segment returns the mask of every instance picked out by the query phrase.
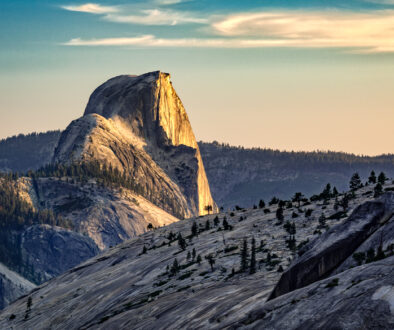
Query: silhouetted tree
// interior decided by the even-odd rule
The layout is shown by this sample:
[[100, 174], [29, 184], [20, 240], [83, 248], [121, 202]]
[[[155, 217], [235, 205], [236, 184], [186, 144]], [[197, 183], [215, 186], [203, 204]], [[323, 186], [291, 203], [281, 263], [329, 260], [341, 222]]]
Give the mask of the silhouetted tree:
[[213, 272], [214, 270], [213, 265], [214, 267], [215, 261], [214, 256], [211, 254], [210, 254], [206, 256], [205, 257], [210, 265], [211, 267], [211, 271]]
[[271, 202], [270, 200], [269, 205], [273, 205], [278, 204], [279, 200], [278, 198], [274, 196], [273, 198], [272, 196]]
[[226, 217], [224, 217], [223, 222], [222, 222], [224, 230], [229, 230], [229, 228], [230, 228], [228, 223]]
[[210, 222], [208, 219], [205, 224], [205, 230], [209, 230], [210, 228]]
[[387, 178], [384, 172], [381, 172], [378, 177], [378, 183], [381, 183], [379, 184], [384, 185], [386, 180], [387, 180]]
[[206, 205], [205, 208], [205, 212], [206, 210], [209, 216], [210, 213], [213, 209], [212, 205]]
[[276, 211], [276, 217], [279, 222], [282, 222], [284, 220], [283, 209], [283, 208], [278, 207]]
[[195, 221], [194, 221], [192, 225], [191, 232], [192, 237], [195, 236], [199, 235], [198, 234], [198, 227]]
[[297, 203], [298, 205], [299, 208], [300, 206], [300, 204], [302, 200], [304, 197], [304, 195], [300, 192], [296, 192], [293, 197], [292, 200], [292, 201]]
[[383, 192], [383, 188], [381, 183], [379, 181], [374, 188], [374, 197], [379, 197]]
[[181, 233], [179, 233], [177, 238], [178, 240], [178, 244], [182, 250], [185, 250], [187, 245], [187, 244], [184, 238], [183, 238]]
[[327, 183], [326, 187], [324, 189], [321, 194], [321, 199], [326, 200], [330, 199], [332, 195], [331, 191], [331, 187], [330, 183]]
[[250, 274], [254, 274], [256, 271], [256, 250], [255, 243], [255, 239], [254, 237], [252, 238], [251, 251], [250, 269]]
[[179, 264], [176, 258], [175, 259], [171, 268], [171, 274], [174, 275], [178, 273], [179, 271]]
[[196, 261], [200, 266], [202, 260], [201, 255], [198, 255]]
[[341, 206], [342, 207], [344, 212], [346, 212], [348, 207], [350, 198], [348, 194], [345, 194], [339, 202], [338, 201], [339, 206]]
[[325, 213], [322, 213], [318, 220], [319, 220], [320, 227], [325, 227], [326, 223], [326, 218], [324, 214]]
[[362, 187], [362, 183], [359, 174], [357, 172], [352, 175], [352, 176], [349, 183], [350, 190], [354, 191]]
[[368, 179], [368, 182], [372, 184], [376, 184], [377, 179], [374, 171], [372, 170]]
[[247, 240], [248, 239], [244, 238], [242, 247], [240, 252], [241, 258], [241, 271], [244, 272], [247, 270], [248, 264], [248, 247]]

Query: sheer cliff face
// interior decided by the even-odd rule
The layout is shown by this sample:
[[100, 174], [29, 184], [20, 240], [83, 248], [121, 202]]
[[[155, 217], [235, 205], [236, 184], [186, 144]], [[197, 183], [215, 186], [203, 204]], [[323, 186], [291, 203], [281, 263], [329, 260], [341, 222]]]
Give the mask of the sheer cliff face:
[[216, 205], [212, 199], [208, 182], [198, 146], [185, 110], [171, 83], [169, 73], [153, 72], [138, 76], [120, 76], [111, 79], [96, 89], [91, 96], [83, 117], [71, 123], [61, 136], [54, 158], [55, 161], [66, 162], [73, 160], [82, 160], [97, 159], [108, 162], [122, 171], [125, 171], [144, 187], [144, 193], [153, 203], [180, 218], [206, 214], [205, 207], [210, 204], [216, 211]]

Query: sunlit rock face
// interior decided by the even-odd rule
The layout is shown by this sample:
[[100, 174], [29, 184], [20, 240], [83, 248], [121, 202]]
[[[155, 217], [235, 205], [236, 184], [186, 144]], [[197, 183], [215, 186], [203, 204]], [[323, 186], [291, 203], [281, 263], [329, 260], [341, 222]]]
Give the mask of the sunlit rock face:
[[212, 198], [198, 146], [185, 110], [171, 83], [169, 74], [158, 71], [138, 76], [119, 76], [109, 80], [94, 91], [90, 98], [83, 117], [71, 123], [63, 133], [55, 152], [54, 161], [65, 162], [76, 160], [88, 160], [97, 159], [108, 163], [132, 176], [138, 184], [142, 186], [145, 194], [151, 202], [179, 218], [183, 218], [207, 213], [206, 206], [211, 205], [214, 211], [218, 210]]

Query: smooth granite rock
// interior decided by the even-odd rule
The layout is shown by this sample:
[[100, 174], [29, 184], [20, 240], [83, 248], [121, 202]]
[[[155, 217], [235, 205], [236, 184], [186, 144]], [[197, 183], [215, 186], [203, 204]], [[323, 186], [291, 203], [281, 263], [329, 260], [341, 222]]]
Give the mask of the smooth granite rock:
[[332, 272], [343, 262], [356, 251], [358, 247], [383, 225], [390, 220], [394, 213], [394, 193], [386, 193], [383, 197], [378, 200], [366, 202], [355, 209], [348, 219], [343, 223], [333, 227], [322, 235], [311, 242], [305, 248], [306, 252], [293, 262], [289, 268], [283, 275], [270, 296], [271, 299], [307, 285], [328, 276]]
[[170, 75], [157, 71], [138, 76], [119, 76], [111, 79], [96, 89], [91, 96], [83, 117], [72, 122], [62, 134], [53, 159], [56, 162], [100, 160], [108, 163], [133, 177], [136, 182], [144, 187], [144, 195], [153, 203], [179, 218], [183, 218], [207, 213], [206, 206], [212, 206], [212, 212], [217, 210], [211, 195], [199, 149], [186, 112], [170, 81]]

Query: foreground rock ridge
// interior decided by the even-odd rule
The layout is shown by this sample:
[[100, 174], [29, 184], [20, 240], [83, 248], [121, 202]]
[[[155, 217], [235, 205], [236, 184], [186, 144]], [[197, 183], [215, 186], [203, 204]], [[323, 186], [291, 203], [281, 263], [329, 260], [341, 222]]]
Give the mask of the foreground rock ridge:
[[[298, 207], [291, 205], [283, 211], [284, 223], [275, 218], [276, 205], [253, 209], [243, 209], [212, 215], [176, 222], [141, 235], [119, 245], [91, 259], [38, 287], [26, 296], [20, 298], [0, 313], [0, 328], [27, 329], [113, 329], [178, 329], [182, 328], [205, 329], [242, 329], [392, 329], [394, 325], [394, 250], [393, 226], [394, 193], [387, 192], [377, 200], [372, 197], [373, 186], [357, 189], [345, 212], [336, 210], [335, 198], [319, 201], [302, 203]], [[326, 270], [305, 280], [305, 273], [294, 274], [303, 282], [283, 291], [277, 298], [267, 300], [275, 287], [288, 287], [283, 282], [288, 272], [301, 262], [314, 274], [314, 260], [320, 260], [320, 268]], [[244, 238], [250, 244], [253, 237], [256, 241], [256, 272], [240, 269], [240, 259]], [[298, 244], [294, 250], [288, 245], [287, 221], [294, 222], [296, 232], [294, 236]], [[345, 238], [347, 242], [339, 258], [333, 257], [332, 253]], [[394, 189], [393, 183], [383, 186], [389, 191]], [[367, 259], [355, 257], [355, 253], [367, 255]], [[326, 214], [326, 223], [322, 223], [320, 214]], [[185, 237], [185, 242], [179, 244], [179, 237]], [[301, 255], [298, 259], [296, 251]]]
[[186, 112], [172, 85], [169, 74], [157, 71], [137, 76], [124, 75], [110, 79], [94, 91], [89, 100], [83, 117], [71, 123], [61, 136], [53, 158], [54, 162], [66, 163], [73, 161], [81, 161], [97, 160], [107, 163], [132, 177], [143, 188], [143, 195], [156, 205], [179, 218], [207, 214], [207, 206], [211, 206], [214, 213], [218, 208], [212, 198], [199, 149]]

